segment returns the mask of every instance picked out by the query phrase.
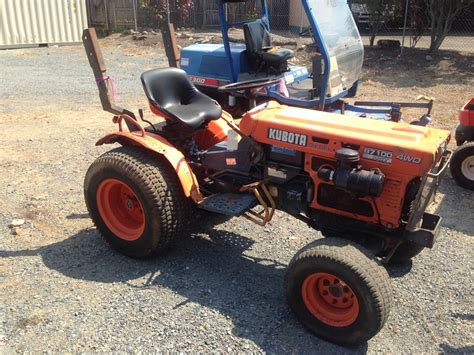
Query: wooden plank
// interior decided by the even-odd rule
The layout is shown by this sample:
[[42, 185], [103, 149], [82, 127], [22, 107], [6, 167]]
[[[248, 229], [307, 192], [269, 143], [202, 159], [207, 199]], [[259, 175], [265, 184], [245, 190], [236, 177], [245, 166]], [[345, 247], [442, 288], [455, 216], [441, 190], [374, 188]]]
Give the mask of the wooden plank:
[[178, 49], [175, 31], [173, 23], [168, 23], [163, 25], [162, 32], [163, 41], [167, 58], [168, 58], [169, 66], [179, 68], [180, 66], [180, 54]]
[[[104, 59], [100, 48], [95, 29], [94, 28], [84, 29], [82, 38], [86, 53], [96, 81], [99, 91], [99, 95], [103, 110], [111, 113], [115, 115], [127, 114], [135, 119], [135, 115], [131, 112], [119, 106], [117, 106], [114, 100], [113, 94], [109, 88], [112, 84], [108, 83], [109, 79]], [[133, 127], [129, 127], [132, 131], [137, 129]]]

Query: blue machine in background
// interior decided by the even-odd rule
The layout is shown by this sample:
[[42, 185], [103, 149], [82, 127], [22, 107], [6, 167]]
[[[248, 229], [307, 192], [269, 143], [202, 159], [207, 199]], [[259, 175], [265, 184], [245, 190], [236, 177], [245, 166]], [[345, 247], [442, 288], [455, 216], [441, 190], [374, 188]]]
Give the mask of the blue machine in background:
[[[263, 77], [265, 73], [253, 73], [247, 55], [245, 44], [229, 44], [228, 53], [224, 45], [216, 44], [195, 44], [182, 49], [180, 62], [181, 68], [186, 71], [196, 85], [201, 86], [215, 87], [230, 83]], [[283, 73], [287, 81], [290, 81], [290, 74], [292, 78], [291, 82], [299, 82], [309, 78], [307, 67], [289, 65], [289, 71]]]
[[[432, 107], [432, 101], [428, 104], [391, 103], [367, 102], [352, 106], [341, 100], [356, 95], [364, 58], [364, 46], [354, 18], [346, 0], [301, 0], [312, 34], [316, 53], [312, 60], [311, 68], [291, 64], [292, 50], [274, 47], [271, 40], [268, 8], [265, 0], [216, 0], [218, 7], [223, 44], [194, 44], [182, 49], [180, 57], [180, 66], [200, 90], [217, 100], [225, 109], [231, 112], [250, 108], [245, 105], [246, 99], [235, 94], [222, 94], [216, 89], [224, 85], [252, 80], [279, 77], [282, 81], [257, 92], [258, 101], [274, 100], [287, 105], [331, 111], [371, 118], [389, 120], [400, 120], [400, 107]], [[227, 22], [226, 9], [227, 3], [240, 3], [250, 1], [260, 1], [260, 11], [256, 19], [232, 23]], [[229, 28], [242, 28], [244, 32], [245, 44], [229, 42]]]

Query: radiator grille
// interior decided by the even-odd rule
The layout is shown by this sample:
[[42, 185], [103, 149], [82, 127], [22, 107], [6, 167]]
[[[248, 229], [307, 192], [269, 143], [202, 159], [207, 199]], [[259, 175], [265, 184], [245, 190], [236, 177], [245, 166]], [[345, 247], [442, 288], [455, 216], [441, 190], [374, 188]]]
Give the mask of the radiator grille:
[[403, 195], [401, 192], [401, 183], [399, 180], [385, 179], [384, 189], [379, 199], [380, 203], [388, 207], [397, 209], [400, 208], [403, 199]]

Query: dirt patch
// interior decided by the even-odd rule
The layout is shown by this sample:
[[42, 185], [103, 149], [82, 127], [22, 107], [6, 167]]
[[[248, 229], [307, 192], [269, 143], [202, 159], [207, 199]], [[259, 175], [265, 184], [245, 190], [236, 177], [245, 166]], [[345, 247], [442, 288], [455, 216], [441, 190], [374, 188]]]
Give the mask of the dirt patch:
[[31, 327], [38, 325], [42, 320], [42, 316], [38, 314], [33, 314], [27, 318], [23, 318], [17, 321], [14, 326], [14, 330], [16, 331], [20, 330], [25, 329], [30, 326]]

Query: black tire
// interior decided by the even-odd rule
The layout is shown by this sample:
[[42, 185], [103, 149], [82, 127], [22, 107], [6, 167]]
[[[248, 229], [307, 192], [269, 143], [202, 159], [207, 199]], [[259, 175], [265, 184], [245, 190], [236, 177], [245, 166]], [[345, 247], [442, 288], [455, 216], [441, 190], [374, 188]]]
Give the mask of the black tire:
[[424, 249], [426, 248], [422, 246], [411, 242], [403, 242], [397, 249], [394, 254], [390, 259], [389, 264], [403, 264], [408, 262], [415, 257], [421, 253]]
[[451, 174], [458, 185], [462, 187], [470, 190], [474, 190], [474, 180], [471, 179], [463, 174], [463, 163], [465, 164], [467, 163], [466, 158], [474, 159], [474, 141], [469, 143], [465, 144], [458, 148], [453, 155], [450, 165]]
[[[84, 184], [84, 192], [86, 204], [90, 215], [94, 223], [107, 242], [115, 249], [125, 255], [136, 258], [144, 258], [153, 256], [168, 249], [185, 230], [186, 216], [190, 206], [190, 202], [184, 195], [182, 188], [176, 174], [167, 161], [163, 158], [139, 148], [131, 147], [121, 147], [108, 152], [96, 159], [87, 171]], [[97, 201], [97, 191], [100, 184], [107, 179], [115, 179], [128, 185], [133, 191], [141, 204], [145, 221], [143, 232], [137, 240], [130, 241], [120, 238], [109, 229], [100, 214]]]
[[[347, 240], [338, 238], [332, 238], [319, 240], [305, 247], [296, 254], [290, 263], [285, 278], [285, 294], [290, 307], [304, 326], [318, 336], [334, 343], [345, 345], [353, 345], [366, 342], [380, 331], [388, 318], [392, 301], [392, 291], [389, 277], [384, 267], [368, 250]], [[334, 326], [320, 320], [307, 308], [303, 296], [303, 285], [306, 279], [318, 273], [328, 273], [338, 278], [343, 285], [349, 286], [358, 303], [359, 310], [353, 323], [343, 326]]]

